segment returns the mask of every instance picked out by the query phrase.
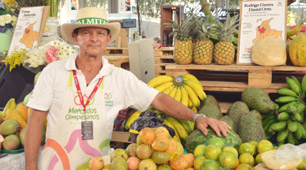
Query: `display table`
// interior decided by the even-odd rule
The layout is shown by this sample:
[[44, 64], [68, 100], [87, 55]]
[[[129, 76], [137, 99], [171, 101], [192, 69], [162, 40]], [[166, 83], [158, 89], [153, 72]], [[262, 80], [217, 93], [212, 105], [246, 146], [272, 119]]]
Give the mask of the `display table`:
[[16, 154], [10, 154], [4, 157], [0, 158], [0, 163], [1, 167], [0, 169], [3, 170], [24, 170], [25, 168], [25, 155], [23, 151], [22, 153]]

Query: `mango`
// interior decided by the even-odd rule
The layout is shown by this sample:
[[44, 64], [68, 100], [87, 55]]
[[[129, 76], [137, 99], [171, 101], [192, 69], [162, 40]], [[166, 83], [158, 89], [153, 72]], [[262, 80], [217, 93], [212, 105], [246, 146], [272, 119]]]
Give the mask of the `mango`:
[[16, 109], [12, 109], [8, 110], [8, 114], [7, 112], [8, 116], [7, 119], [13, 119], [17, 120], [20, 126], [20, 128], [25, 128], [27, 125], [26, 121], [25, 121]]
[[18, 130], [20, 126], [17, 120], [11, 119], [7, 120], [5, 120], [0, 126], [0, 134], [5, 136], [16, 133]]
[[27, 122], [27, 115], [28, 109], [26, 105], [23, 103], [21, 102], [17, 104], [16, 109], [25, 121]]
[[19, 138], [22, 146], [24, 146], [24, 141], [26, 133], [26, 128], [24, 128], [20, 131], [19, 135]]
[[7, 111], [11, 109], [16, 109], [16, 103], [14, 98], [11, 98], [6, 104], [3, 111], [2, 118], [3, 120], [7, 120]]
[[6, 150], [14, 150], [18, 149], [20, 145], [20, 141], [17, 135], [13, 134], [10, 135], [5, 137], [4, 141], [3, 142], [3, 148]]

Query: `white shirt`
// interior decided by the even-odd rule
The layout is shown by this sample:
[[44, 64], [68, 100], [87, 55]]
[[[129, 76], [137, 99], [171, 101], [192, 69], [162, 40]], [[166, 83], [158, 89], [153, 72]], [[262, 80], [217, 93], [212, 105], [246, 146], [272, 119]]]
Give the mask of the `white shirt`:
[[[115, 119], [120, 110], [130, 107], [132, 107], [138, 110], [143, 111], [147, 109], [155, 97], [159, 92], [138, 79], [135, 75], [128, 71], [114, 66], [108, 63], [108, 62], [103, 56], [102, 60], [103, 66], [96, 77], [92, 80], [87, 87], [84, 74], [76, 68], [75, 61], [77, 54], [76, 54], [66, 59], [54, 62], [45, 67], [40, 76], [34, 89], [27, 106], [42, 111], [48, 111], [47, 117], [48, 121], [48, 127], [52, 127], [61, 113], [61, 109], [64, 102], [68, 80], [71, 70], [76, 70], [82, 93], [87, 89], [91, 92], [99, 79], [104, 75], [104, 87], [105, 91], [104, 95], [107, 96], [105, 101], [106, 113], [109, 114], [114, 114]], [[73, 79], [72, 85], [75, 86]], [[88, 96], [91, 94], [85, 94]]]

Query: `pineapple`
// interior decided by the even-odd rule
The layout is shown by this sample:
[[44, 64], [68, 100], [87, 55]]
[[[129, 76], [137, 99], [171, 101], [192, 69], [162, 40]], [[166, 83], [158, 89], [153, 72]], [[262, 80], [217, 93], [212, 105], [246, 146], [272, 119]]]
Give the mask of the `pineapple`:
[[196, 29], [198, 34], [197, 40], [195, 44], [193, 53], [194, 61], [197, 64], [204, 65], [211, 64], [213, 57], [213, 51], [214, 45], [212, 41], [209, 38], [210, 32], [209, 34], [210, 28], [210, 26], [205, 20], [203, 24], [201, 21], [202, 20], [197, 20], [197, 25]]
[[224, 25], [217, 21], [216, 22], [215, 29], [216, 27], [216, 33], [218, 37], [219, 41], [215, 46], [214, 53], [214, 59], [216, 63], [216, 64], [225, 65], [233, 64], [235, 56], [235, 49], [233, 44], [232, 43], [232, 38], [233, 34], [235, 31], [236, 27], [238, 27], [238, 22], [236, 22], [238, 15], [232, 17], [232, 18], [228, 15]]
[[176, 64], [189, 64], [191, 63], [193, 58], [192, 55], [192, 40], [190, 34], [190, 32], [192, 25], [190, 18], [189, 20], [187, 19], [181, 26], [173, 21], [171, 22], [173, 23], [166, 23], [164, 24], [168, 27], [174, 28], [174, 31], [170, 34], [174, 35], [172, 34], [176, 33], [176, 41], [174, 51], [174, 60]]

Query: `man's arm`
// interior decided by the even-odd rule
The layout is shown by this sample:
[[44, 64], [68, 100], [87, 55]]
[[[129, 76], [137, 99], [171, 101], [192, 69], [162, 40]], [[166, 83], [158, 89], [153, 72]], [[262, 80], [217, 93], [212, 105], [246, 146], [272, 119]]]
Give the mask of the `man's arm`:
[[26, 166], [26, 170], [38, 170], [37, 164], [38, 160], [38, 154], [40, 149], [42, 132], [42, 128], [46, 117], [47, 111], [41, 111], [33, 109], [30, 117], [28, 121], [26, 133], [25, 142], [25, 147], [24, 145], [25, 150]]
[[[154, 99], [151, 105], [152, 106], [156, 109], [168, 114], [169, 115], [179, 119], [183, 119], [187, 120], [192, 121], [196, 113], [181, 103], [177, 101], [168, 95], [163, 93], [158, 93]], [[196, 125], [199, 130], [201, 130], [204, 135], [208, 135], [207, 127], [210, 126], [216, 133], [219, 137], [221, 135], [220, 132], [226, 137], [227, 133], [231, 128], [229, 125], [222, 121], [217, 120], [217, 119], [205, 117], [198, 117], [196, 120]]]

